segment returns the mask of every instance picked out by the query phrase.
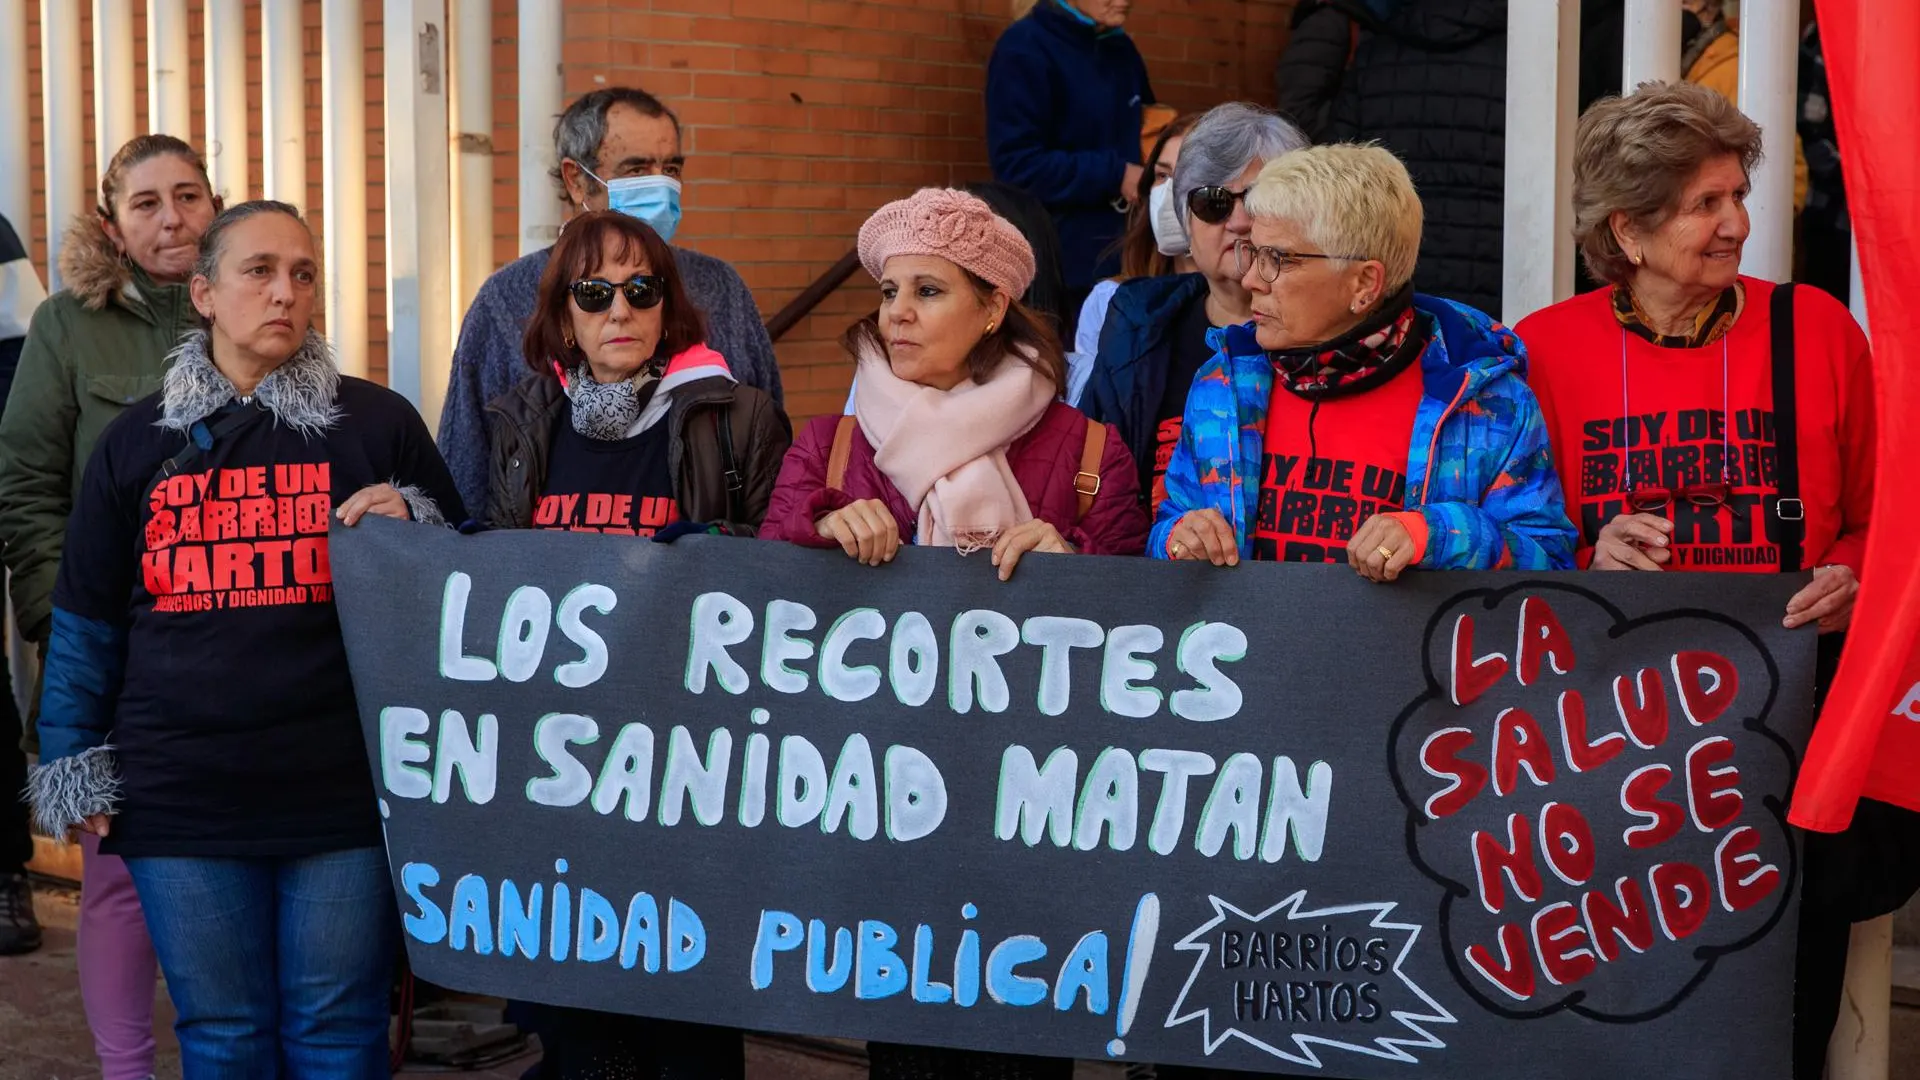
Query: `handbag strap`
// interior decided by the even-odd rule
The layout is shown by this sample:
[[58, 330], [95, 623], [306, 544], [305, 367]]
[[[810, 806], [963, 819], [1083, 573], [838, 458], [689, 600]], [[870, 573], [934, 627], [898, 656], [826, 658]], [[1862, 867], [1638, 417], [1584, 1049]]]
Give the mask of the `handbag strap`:
[[1802, 568], [1805, 509], [1799, 490], [1795, 364], [1794, 285], [1781, 282], [1773, 291], [1770, 304], [1771, 340], [1771, 366], [1776, 460], [1774, 512], [1779, 522], [1780, 569], [1784, 573], [1796, 573]]
[[828, 490], [843, 490], [852, 446], [852, 439], [857, 419], [851, 415], [842, 415], [837, 422], [827, 469], [826, 486]]
[[195, 462], [221, 440], [254, 418], [259, 410], [236, 401], [231, 401], [210, 415], [191, 424], [187, 430], [188, 442], [184, 447], [162, 463], [147, 485], [147, 491], [151, 491]]
[[1083, 520], [1089, 512], [1101, 487], [1100, 463], [1104, 452], [1107, 425], [1088, 419], [1086, 427], [1085, 439], [1077, 473], [1074, 478], [1074, 485], [1078, 500], [1076, 522]]
[[732, 408], [716, 408], [711, 410], [723, 468], [729, 522], [743, 522], [745, 518], [744, 500], [745, 478], [738, 464], [731, 422]]

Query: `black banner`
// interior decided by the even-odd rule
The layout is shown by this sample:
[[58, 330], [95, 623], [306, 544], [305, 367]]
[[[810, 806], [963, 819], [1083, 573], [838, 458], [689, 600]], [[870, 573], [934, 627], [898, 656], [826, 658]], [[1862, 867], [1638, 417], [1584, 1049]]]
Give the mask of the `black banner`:
[[503, 531], [477, 537], [376, 519], [332, 535], [333, 570], [413, 967], [434, 983], [522, 999], [769, 1030], [1025, 1052], [1348, 1077], [1733, 1076], [1763, 1080], [1788, 1076], [1797, 852], [1783, 809], [1810, 720], [1813, 636], [1779, 624], [1797, 580], [1769, 574], [1416, 574], [1371, 586], [1344, 568], [1032, 556], [1002, 585], [986, 558], [912, 548], [883, 569], [781, 544], [695, 536], [670, 546], [610, 537]]

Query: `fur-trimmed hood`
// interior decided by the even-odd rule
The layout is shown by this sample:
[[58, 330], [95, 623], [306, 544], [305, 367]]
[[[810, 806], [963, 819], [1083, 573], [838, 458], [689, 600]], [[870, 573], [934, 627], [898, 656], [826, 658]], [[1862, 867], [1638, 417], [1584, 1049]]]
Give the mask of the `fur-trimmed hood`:
[[133, 264], [120, 253], [106, 232], [96, 212], [88, 211], [74, 216], [66, 232], [58, 261], [63, 287], [74, 295], [87, 310], [102, 310], [114, 295], [122, 294], [135, 303], [139, 302], [138, 288], [135, 282]]
[[[251, 397], [281, 422], [308, 438], [333, 427], [339, 420], [338, 390], [341, 376], [329, 345], [322, 336], [310, 328], [303, 343], [293, 356], [269, 373], [256, 387]], [[202, 329], [186, 334], [171, 354], [162, 390], [162, 416], [159, 426], [184, 432], [237, 397], [235, 387], [216, 367], [210, 356], [208, 334]]]

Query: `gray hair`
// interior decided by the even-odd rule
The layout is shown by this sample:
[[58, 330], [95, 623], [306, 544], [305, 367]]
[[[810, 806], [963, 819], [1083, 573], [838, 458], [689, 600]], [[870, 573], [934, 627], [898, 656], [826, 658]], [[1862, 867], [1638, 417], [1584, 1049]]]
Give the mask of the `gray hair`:
[[223, 210], [200, 237], [198, 254], [192, 274], [214, 281], [219, 261], [224, 253], [227, 232], [237, 224], [258, 215], [269, 213], [282, 214], [306, 226], [306, 222], [297, 208], [285, 202], [263, 199], [244, 202]]
[[563, 203], [569, 201], [560, 162], [571, 160], [595, 172], [600, 170], [599, 151], [607, 136], [607, 117], [612, 107], [623, 103], [647, 117], [668, 119], [673, 124], [677, 141], [681, 136], [681, 125], [676, 114], [657, 97], [641, 89], [629, 87], [607, 87], [589, 92], [570, 104], [557, 121], [554, 129], [555, 165], [548, 173], [558, 187], [558, 196]]
[[1228, 185], [1256, 161], [1265, 162], [1310, 144], [1308, 138], [1294, 125], [1273, 111], [1243, 102], [1229, 102], [1209, 110], [1186, 132], [1171, 181], [1175, 203], [1183, 225], [1191, 235], [1186, 206], [1189, 195], [1200, 187]]

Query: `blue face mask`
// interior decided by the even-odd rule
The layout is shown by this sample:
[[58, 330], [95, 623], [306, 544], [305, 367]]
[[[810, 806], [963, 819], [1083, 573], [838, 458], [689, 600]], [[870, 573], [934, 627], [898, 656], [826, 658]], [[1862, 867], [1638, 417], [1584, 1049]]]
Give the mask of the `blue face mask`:
[[662, 174], [617, 178], [610, 182], [603, 180], [581, 164], [581, 171], [607, 188], [609, 209], [643, 221], [655, 230], [664, 241], [670, 244], [682, 216], [681, 197], [682, 185], [678, 179]]

